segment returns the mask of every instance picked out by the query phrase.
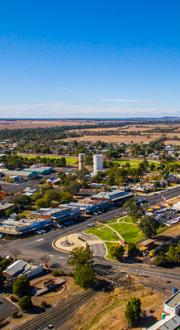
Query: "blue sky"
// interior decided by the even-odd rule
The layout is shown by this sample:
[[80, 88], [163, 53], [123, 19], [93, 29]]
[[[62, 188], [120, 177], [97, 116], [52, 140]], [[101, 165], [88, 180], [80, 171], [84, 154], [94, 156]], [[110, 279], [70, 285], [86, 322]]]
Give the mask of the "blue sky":
[[180, 115], [180, 101], [179, 97], [180, 85], [180, 0], [31, 0], [0, 0], [0, 118], [7, 117], [100, 117], [114, 117], [159, 116]]

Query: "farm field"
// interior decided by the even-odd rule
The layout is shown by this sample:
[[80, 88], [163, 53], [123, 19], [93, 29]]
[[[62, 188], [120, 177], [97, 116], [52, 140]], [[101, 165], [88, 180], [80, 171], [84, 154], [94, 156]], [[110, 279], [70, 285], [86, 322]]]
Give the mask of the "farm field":
[[[62, 155], [63, 156], [59, 155], [51, 155], [53, 154], [45, 155], [47, 154], [43, 155], [29, 154], [19, 153], [18, 155], [25, 158], [30, 159], [34, 159], [38, 157], [42, 158], [59, 159], [63, 157], [65, 157]], [[65, 156], [66, 161], [68, 166], [69, 165], [72, 166], [77, 164], [78, 162], [78, 158], [74, 157], [67, 157]]]

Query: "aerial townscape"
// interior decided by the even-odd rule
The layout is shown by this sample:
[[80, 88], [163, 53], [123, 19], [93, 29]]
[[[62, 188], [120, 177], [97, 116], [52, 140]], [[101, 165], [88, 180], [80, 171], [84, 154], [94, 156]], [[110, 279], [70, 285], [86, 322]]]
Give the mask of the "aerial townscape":
[[11, 330], [180, 330], [180, 100], [179, 96], [180, 84], [180, 2], [176, 0], [171, 1], [155, 0], [94, 0], [88, 1], [41, 0], [21, 1], [0, 1], [0, 329]]

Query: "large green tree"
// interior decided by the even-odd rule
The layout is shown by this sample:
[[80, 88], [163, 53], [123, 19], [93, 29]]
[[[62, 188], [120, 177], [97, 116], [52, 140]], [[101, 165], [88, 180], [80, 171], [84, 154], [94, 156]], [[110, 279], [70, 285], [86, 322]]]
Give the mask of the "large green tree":
[[141, 302], [139, 298], [133, 297], [128, 301], [128, 302], [126, 306], [125, 315], [128, 322], [128, 325], [131, 327], [137, 324], [140, 319], [141, 311]]
[[74, 278], [76, 283], [77, 284], [81, 287], [86, 288], [91, 287], [95, 284], [96, 276], [93, 265], [93, 258], [92, 253], [89, 247], [87, 246], [86, 248], [80, 247], [81, 248], [76, 248], [70, 253], [69, 260], [69, 264], [73, 266], [75, 266]]
[[13, 294], [14, 294], [20, 298], [24, 296], [25, 296], [29, 295], [30, 291], [30, 284], [28, 278], [24, 275], [19, 277], [14, 281], [13, 286]]

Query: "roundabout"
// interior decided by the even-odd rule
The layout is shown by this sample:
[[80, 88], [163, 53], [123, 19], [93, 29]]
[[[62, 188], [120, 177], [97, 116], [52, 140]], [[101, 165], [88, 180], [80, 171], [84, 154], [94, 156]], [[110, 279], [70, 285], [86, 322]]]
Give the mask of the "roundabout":
[[106, 247], [103, 241], [100, 239], [95, 235], [91, 234], [79, 233], [74, 233], [76, 234], [72, 234], [56, 239], [52, 244], [53, 248], [61, 252], [63, 251], [64, 252], [69, 253], [74, 250], [73, 249], [82, 247], [85, 248], [88, 246], [90, 247], [93, 254], [93, 256], [101, 257], [105, 257], [106, 255]]

